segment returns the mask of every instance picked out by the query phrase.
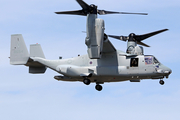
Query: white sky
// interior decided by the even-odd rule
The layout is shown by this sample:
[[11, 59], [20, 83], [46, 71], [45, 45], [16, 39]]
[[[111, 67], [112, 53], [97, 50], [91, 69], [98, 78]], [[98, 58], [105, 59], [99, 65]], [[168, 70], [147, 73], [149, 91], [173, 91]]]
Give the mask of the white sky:
[[[33, 75], [28, 73], [28, 68], [23, 66], [13, 66], [9, 64], [10, 42], [11, 34], [23, 34], [27, 47], [31, 44], [37, 43], [41, 44], [47, 59], [58, 59], [59, 55], [65, 58], [75, 57], [79, 54], [86, 54], [87, 49], [84, 43], [85, 34], [81, 32], [86, 30], [86, 17], [65, 15], [56, 15], [54, 12], [65, 10], [78, 10], [80, 7], [75, 0], [53, 0], [49, 1], [45, 0], [28, 0], [24, 1], [20, 0], [8, 0], [4, 1], [0, 0], [0, 43], [0, 69], [0, 119], [3, 120], [47, 120], [51, 119], [56, 120], [62, 119], [63, 120], [85, 120], [99, 119], [103, 120], [116, 119], [130, 120], [134, 119], [141, 120], [170, 120], [168, 119], [176, 120], [180, 119], [179, 113], [180, 109], [180, 92], [179, 69], [180, 65], [179, 61], [180, 57], [179, 51], [180, 37], [179, 39], [180, 25], [179, 23], [180, 19], [180, 0], [125, 0], [127, 1], [111, 0], [85, 0], [89, 4], [93, 3], [98, 5], [99, 9], [127, 12], [142, 12], [149, 13], [149, 16], [124, 15], [107, 15], [98, 17], [105, 20], [106, 34], [123, 35], [128, 35], [133, 32], [137, 34], [143, 34], [166, 28], [170, 30], [148, 39], [144, 42], [152, 47], [144, 49], [146, 54], [153, 54], [165, 65], [174, 70], [169, 79], [164, 79], [166, 83], [164, 86], [159, 85], [158, 80], [145, 80], [138, 83], [123, 82], [111, 83], [105, 83], [101, 92], [94, 90], [95, 83], [87, 86], [79, 82], [58, 82], [53, 77], [58, 74], [52, 70], [48, 69], [44, 75]], [[126, 49], [126, 43], [112, 39], [110, 39], [116, 48], [125, 51]]]

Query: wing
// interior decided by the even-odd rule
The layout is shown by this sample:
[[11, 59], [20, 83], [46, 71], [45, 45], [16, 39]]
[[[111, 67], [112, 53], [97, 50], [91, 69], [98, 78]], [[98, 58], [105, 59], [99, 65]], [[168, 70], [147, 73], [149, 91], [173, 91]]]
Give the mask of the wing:
[[103, 44], [103, 48], [102, 53], [116, 52], [116, 49], [115, 48], [109, 40], [107, 42], [106, 40]]

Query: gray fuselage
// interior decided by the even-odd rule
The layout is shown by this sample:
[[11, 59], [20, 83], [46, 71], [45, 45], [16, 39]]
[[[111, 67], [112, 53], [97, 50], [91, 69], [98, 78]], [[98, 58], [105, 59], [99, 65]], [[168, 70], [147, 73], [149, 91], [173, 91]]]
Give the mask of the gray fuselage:
[[156, 58], [154, 56], [150, 56], [150, 55], [146, 56], [142, 55], [132, 56], [120, 51], [115, 52], [103, 54], [101, 59], [89, 59], [88, 55], [79, 56], [74, 58], [67, 59], [53, 60], [47, 60], [42, 58], [36, 57], [32, 57], [33, 60], [38, 62], [42, 64], [47, 67], [51, 68], [59, 73], [65, 75], [63, 76], [55, 76], [55, 79], [59, 80], [68, 81], [83, 81], [83, 77], [87, 77], [91, 74], [92, 75], [88, 78], [93, 82], [103, 83], [106, 82], [113, 82], [130, 80], [135, 81], [143, 79], [161, 79], [165, 77], [168, 77], [172, 70], [168, 68], [162, 64], [158, 62]]

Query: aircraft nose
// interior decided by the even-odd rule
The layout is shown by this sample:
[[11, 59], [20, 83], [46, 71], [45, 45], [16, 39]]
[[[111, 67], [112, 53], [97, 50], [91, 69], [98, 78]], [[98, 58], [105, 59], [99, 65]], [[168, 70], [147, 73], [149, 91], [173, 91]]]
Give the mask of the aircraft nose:
[[172, 71], [169, 67], [169, 75], [170, 73], [171, 75]]
[[165, 66], [164, 73], [165, 73], [169, 75], [173, 72], [172, 71], [170, 68], [166, 67]]

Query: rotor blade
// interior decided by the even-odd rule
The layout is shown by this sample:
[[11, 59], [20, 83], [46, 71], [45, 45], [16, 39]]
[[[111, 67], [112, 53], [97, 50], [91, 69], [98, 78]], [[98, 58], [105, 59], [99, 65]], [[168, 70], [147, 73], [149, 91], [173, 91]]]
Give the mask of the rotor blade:
[[102, 10], [98, 10], [98, 14], [100, 15], [113, 14], [119, 14], [119, 12], [108, 11]]
[[82, 0], [76, 0], [83, 9], [87, 10], [91, 7], [89, 5]]
[[108, 35], [108, 36], [119, 40], [126, 41], [127, 41], [129, 37], [125, 36], [118, 36], [112, 35]]
[[135, 13], [123, 12], [119, 12], [119, 14], [131, 14], [144, 15], [148, 15], [148, 13]]
[[111, 14], [131, 14], [144, 15], [149, 15], [146, 13], [136, 13], [122, 12], [118, 12], [110, 11], [102, 10], [98, 10], [98, 14], [102, 15]]
[[57, 12], [54, 13], [58, 14], [66, 14], [77, 15], [81, 15], [86, 16], [86, 15], [83, 10], [77, 10], [75, 11], [69, 11]]
[[147, 47], [151, 47], [150, 46], [142, 42], [137, 41], [137, 44]]
[[135, 34], [134, 39], [139, 42], [143, 40], [153, 36], [160, 33], [168, 30], [169, 29], [165, 29], [161, 30], [153, 32], [146, 34], [140, 35], [136, 35]]

